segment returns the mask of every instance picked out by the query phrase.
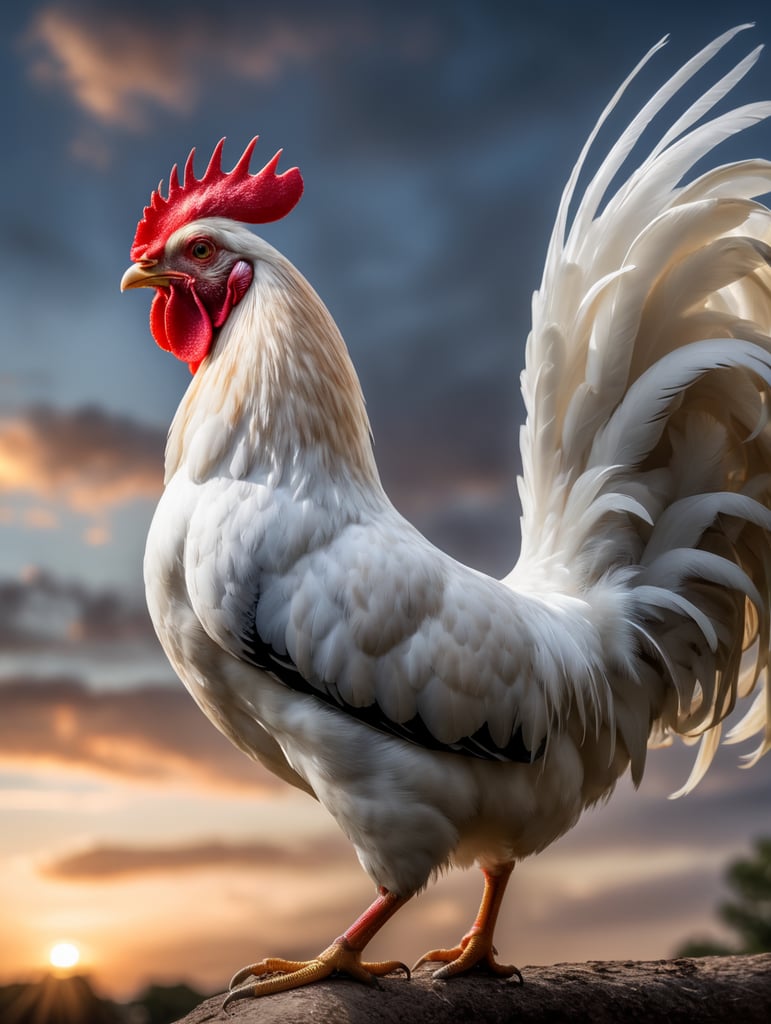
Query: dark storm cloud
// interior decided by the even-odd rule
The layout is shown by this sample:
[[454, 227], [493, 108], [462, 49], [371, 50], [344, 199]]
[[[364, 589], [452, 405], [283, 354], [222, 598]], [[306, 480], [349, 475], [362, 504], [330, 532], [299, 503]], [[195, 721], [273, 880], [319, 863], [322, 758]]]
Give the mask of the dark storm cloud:
[[238, 751], [213, 728], [183, 688], [144, 686], [128, 691], [97, 694], [73, 679], [26, 679], [7, 680], [0, 685], [0, 757], [7, 763], [20, 765], [36, 763], [85, 770], [146, 783], [193, 783], [197, 788], [262, 789], [283, 785]]
[[67, 644], [101, 644], [135, 640], [155, 644], [155, 636], [145, 605], [132, 601], [114, 589], [92, 588], [73, 580], [65, 581], [38, 570], [22, 580], [14, 579], [0, 580], [0, 646], [5, 650]]
[[[69, 265], [90, 257], [95, 243], [106, 258], [87, 282], [107, 296], [100, 318], [115, 324], [115, 344], [98, 344], [93, 384], [126, 409], [144, 376], [153, 377], [154, 406], [144, 392], [141, 414], [168, 423], [185, 381], [170, 357], [157, 354], [147, 336], [145, 297], [117, 297], [116, 287], [137, 217], [153, 186], [196, 144], [202, 157], [222, 134], [229, 136], [227, 154], [236, 154], [251, 134], [262, 132], [266, 151], [285, 146], [284, 165], [301, 164], [307, 191], [298, 212], [265, 232], [308, 276], [340, 323], [365, 388], [384, 482], [400, 508], [453, 554], [493, 572], [506, 572], [516, 547], [518, 507], [512, 484], [519, 465], [516, 430], [523, 412], [517, 394], [532, 291], [539, 282], [546, 242], [563, 182], [592, 124], [614, 89], [650, 44], [669, 30], [673, 41], [630, 95], [623, 120], [631, 118], [642, 91], [651, 91], [690, 53], [728, 25], [724, 9], [702, 4], [698, 26], [670, 3], [637, 13], [604, 3], [467, 4], [351, 3], [264, 5], [171, 3], [163, 9], [176, 30], [166, 34], [152, 2], [114, 10], [95, 3], [41, 3], [27, 17], [20, 50], [36, 100], [57, 98], [68, 109], [60, 130], [80, 137], [80, 169], [66, 160], [57, 187], [68, 187], [67, 202], [47, 212], [46, 235], [84, 248]], [[76, 344], [88, 344], [79, 322], [86, 297], [77, 281], [62, 299], [61, 313]], [[108, 176], [88, 159], [88, 140], [113, 159]], [[29, 324], [28, 303], [8, 306], [20, 325]], [[44, 351], [50, 323], [32, 321]], [[81, 384], [60, 366], [63, 391]], [[71, 232], [75, 218], [92, 230]]]

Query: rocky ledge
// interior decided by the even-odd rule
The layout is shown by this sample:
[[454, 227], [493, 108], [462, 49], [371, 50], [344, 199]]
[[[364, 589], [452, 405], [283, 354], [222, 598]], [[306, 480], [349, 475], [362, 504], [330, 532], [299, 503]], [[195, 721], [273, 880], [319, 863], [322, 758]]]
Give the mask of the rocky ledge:
[[615, 961], [523, 967], [524, 984], [475, 974], [445, 982], [433, 981], [431, 967], [421, 967], [410, 980], [394, 975], [369, 988], [343, 977], [255, 1000], [239, 1000], [222, 1011], [222, 996], [209, 999], [184, 1018], [180, 1024], [226, 1021], [230, 1024], [295, 1024], [311, 1020], [315, 1024], [449, 1024], [561, 1024], [655, 1024], [727, 1024], [767, 1024], [771, 1019], [771, 953], [754, 956], [684, 958], [646, 962]]

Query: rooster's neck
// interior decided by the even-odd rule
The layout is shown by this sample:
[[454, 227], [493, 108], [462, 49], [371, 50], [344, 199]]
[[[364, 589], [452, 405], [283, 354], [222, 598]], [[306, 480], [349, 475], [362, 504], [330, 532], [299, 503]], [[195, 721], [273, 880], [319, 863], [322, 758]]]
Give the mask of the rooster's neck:
[[179, 407], [170, 431], [166, 462], [167, 480], [183, 465], [196, 480], [204, 479], [213, 473], [244, 477], [259, 470], [278, 473], [324, 472], [337, 481], [346, 477], [361, 485], [380, 487], [372, 449], [370, 429], [359, 382], [342, 338], [327, 309], [305, 279], [277, 253], [270, 261], [257, 260], [253, 283], [220, 332], [211, 356], [200, 367]]

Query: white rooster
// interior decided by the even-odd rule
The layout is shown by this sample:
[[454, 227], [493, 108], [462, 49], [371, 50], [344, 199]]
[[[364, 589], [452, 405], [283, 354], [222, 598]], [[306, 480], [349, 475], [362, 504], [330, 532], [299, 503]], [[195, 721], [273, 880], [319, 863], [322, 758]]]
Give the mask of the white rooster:
[[347, 931], [309, 963], [265, 959], [236, 974], [229, 998], [268, 994], [341, 972], [369, 981], [403, 965], [362, 962], [365, 944], [398, 909], [446, 866], [481, 866], [485, 890], [477, 921], [456, 947], [426, 953], [444, 979], [479, 965], [505, 977], [518, 972], [494, 960], [493, 931], [513, 864], [542, 849], [573, 826], [586, 807], [609, 795], [626, 768], [639, 784], [649, 744], [677, 735], [702, 741], [686, 790], [705, 772], [736, 699], [759, 693], [731, 739], [764, 733], [754, 760], [771, 745], [771, 687], [768, 682], [771, 599], [771, 267], [771, 212], [752, 198], [771, 191], [771, 164], [757, 159], [719, 167], [689, 181], [689, 172], [718, 142], [771, 114], [771, 103], [754, 104], [703, 120], [758, 59], [758, 47], [671, 123], [638, 168], [609, 190], [633, 145], [660, 109], [740, 30], [735, 28], [701, 51], [652, 97], [613, 146], [580, 198], [574, 192], [586, 153], [624, 87], [614, 97], [581, 155], [562, 197], [533, 314], [522, 383], [528, 418], [522, 433], [522, 554], [505, 580], [492, 579], [437, 550], [397, 512], [380, 486], [361, 389], [343, 341], [322, 301], [288, 260], [237, 222], [259, 223], [285, 216], [303, 192], [298, 170], [276, 175], [278, 155], [258, 174], [248, 172], [253, 140], [232, 172], [222, 172], [220, 142], [202, 179], [195, 176], [191, 153], [181, 183], [174, 168], [166, 197], [156, 190], [138, 227], [122, 288], [154, 287], [151, 333], [196, 373], [172, 423], [166, 455], [166, 486], [148, 537], [145, 573], [149, 610], [168, 658], [202, 710], [241, 750], [324, 804], [349, 839], [378, 890], [373, 904]]

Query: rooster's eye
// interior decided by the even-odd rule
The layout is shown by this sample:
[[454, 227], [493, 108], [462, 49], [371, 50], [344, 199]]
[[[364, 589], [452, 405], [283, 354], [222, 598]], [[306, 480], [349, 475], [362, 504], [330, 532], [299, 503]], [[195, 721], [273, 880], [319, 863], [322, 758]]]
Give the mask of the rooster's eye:
[[214, 251], [214, 246], [209, 242], [202, 240], [197, 240], [191, 244], [190, 252], [193, 258], [197, 260], [202, 261], [209, 259], [212, 255]]

